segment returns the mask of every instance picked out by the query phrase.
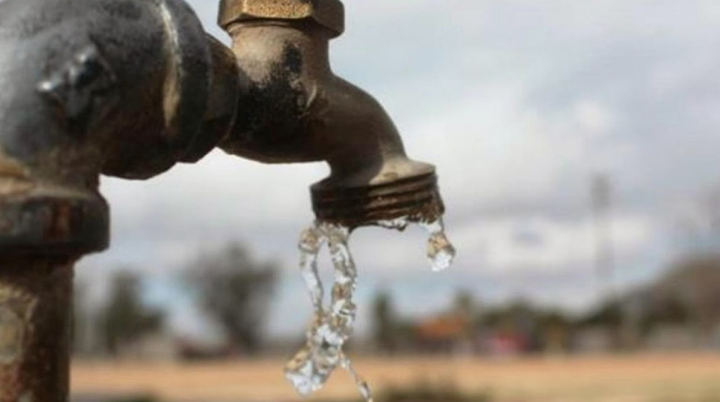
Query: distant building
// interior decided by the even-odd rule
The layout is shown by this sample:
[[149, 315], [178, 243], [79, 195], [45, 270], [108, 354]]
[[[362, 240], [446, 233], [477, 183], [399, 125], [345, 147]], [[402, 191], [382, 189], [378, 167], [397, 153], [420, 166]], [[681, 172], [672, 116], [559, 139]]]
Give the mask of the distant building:
[[484, 341], [483, 349], [486, 354], [496, 357], [513, 357], [518, 356], [527, 352], [529, 347], [528, 339], [523, 335], [511, 331], [507, 332], [500, 331], [490, 335], [485, 338]]
[[472, 324], [468, 318], [462, 315], [450, 314], [431, 318], [420, 322], [415, 327], [417, 345], [421, 352], [453, 354], [470, 353], [474, 352], [473, 342], [471, 338], [473, 331]]

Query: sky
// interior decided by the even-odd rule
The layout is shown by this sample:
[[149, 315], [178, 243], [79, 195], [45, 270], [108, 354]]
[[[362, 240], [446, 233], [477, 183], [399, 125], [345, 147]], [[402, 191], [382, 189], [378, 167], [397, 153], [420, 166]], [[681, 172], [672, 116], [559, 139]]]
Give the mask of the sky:
[[[708, 232], [708, 214], [716, 207], [707, 200], [720, 183], [716, 154], [720, 146], [720, 51], [720, 4], [715, 0], [604, 0], [589, 2], [566, 0], [346, 0], [347, 32], [331, 44], [331, 60], [336, 73], [374, 95], [386, 108], [401, 131], [410, 157], [436, 164], [447, 209], [446, 224], [459, 253], [454, 268], [442, 274], [431, 273], [424, 254], [425, 234], [417, 228], [401, 233], [365, 228], [354, 233], [351, 244], [361, 277], [358, 292], [361, 331], [367, 330], [371, 298], [380, 289], [391, 291], [398, 310], [407, 315], [427, 315], [446, 309], [458, 288], [470, 292], [487, 304], [522, 298], [579, 312], [596, 303], [601, 292], [595, 268], [591, 183], [596, 174], [606, 175], [612, 184], [612, 243], [615, 254], [615, 287], [626, 288], [654, 279]], [[311, 311], [297, 268], [297, 234], [313, 221], [308, 187], [329, 173], [325, 164], [267, 166], [216, 151], [196, 165], [184, 165], [145, 183], [103, 178], [102, 191], [112, 205], [112, 248], [103, 254], [86, 257], [78, 266], [79, 279], [102, 291], [104, 282], [118, 269], [132, 269], [149, 275], [145, 288], [148, 301], [171, 309], [173, 326], [199, 332], [187, 293], [174, 284], [176, 276], [200, 253], [219, 249], [236, 240], [249, 246], [260, 261], [273, 260], [282, 266], [283, 277], [274, 299], [269, 325], [273, 334], [301, 334]], [[228, 37], [216, 26], [216, 1], [194, 0], [190, 2], [210, 33], [228, 44]]]

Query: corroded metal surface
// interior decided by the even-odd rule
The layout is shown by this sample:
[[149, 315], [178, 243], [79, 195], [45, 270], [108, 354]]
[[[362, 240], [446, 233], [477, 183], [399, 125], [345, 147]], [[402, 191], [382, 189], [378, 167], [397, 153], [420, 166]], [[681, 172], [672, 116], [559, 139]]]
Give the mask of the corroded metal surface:
[[71, 252], [82, 253], [104, 249], [108, 242], [108, 207], [98, 192], [99, 174], [134, 179], [145, 179], [164, 172], [180, 161], [194, 162], [209, 153], [228, 132], [237, 111], [238, 76], [232, 53], [217, 41], [209, 38], [192, 10], [181, 0], [8, 0], [0, 3], [0, 201], [0, 251], [21, 249], [27, 252]]
[[208, 37], [192, 10], [182, 0], [6, 0], [0, 4], [0, 189], [0, 402], [67, 402], [68, 391], [69, 312], [71, 308], [72, 262], [84, 254], [104, 249], [108, 245], [109, 221], [108, 207], [98, 191], [100, 173], [134, 179], [144, 179], [160, 174], [179, 162], [195, 162], [211, 151], [229, 131], [237, 111], [238, 69], [230, 50]]
[[339, 0], [222, 0], [219, 22], [222, 27], [228, 28], [235, 23], [261, 19], [280, 20], [299, 20], [308, 19], [328, 29], [333, 37], [341, 35], [344, 31], [344, 6]]
[[4, 197], [0, 194], [0, 254], [15, 253], [54, 255], [78, 255], [103, 249], [108, 246], [109, 217], [107, 205], [101, 197], [59, 192], [53, 193], [51, 189], [40, 189], [23, 197]]
[[68, 372], [70, 333], [70, 309], [72, 298], [72, 261], [54, 261], [33, 257], [10, 257], [2, 255], [0, 259], [0, 402], [67, 402], [69, 382]]

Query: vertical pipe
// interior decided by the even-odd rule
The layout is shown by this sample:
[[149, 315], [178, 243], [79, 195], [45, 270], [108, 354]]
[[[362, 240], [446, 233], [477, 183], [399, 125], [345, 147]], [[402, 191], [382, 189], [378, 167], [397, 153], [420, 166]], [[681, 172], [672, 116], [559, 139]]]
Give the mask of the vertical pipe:
[[1, 255], [0, 260], [0, 402], [67, 402], [69, 392], [69, 357], [71, 310], [72, 302], [73, 258], [33, 256], [23, 256]]
[[68, 401], [70, 329], [73, 263], [83, 254], [104, 250], [108, 246], [109, 220], [107, 204], [98, 192], [99, 173], [142, 180], [159, 174], [181, 161], [193, 163], [211, 151], [230, 129], [237, 110], [239, 78], [234, 53], [215, 40], [210, 40], [197, 17], [184, 0], [0, 0], [0, 149], [0, 402], [64, 402]]

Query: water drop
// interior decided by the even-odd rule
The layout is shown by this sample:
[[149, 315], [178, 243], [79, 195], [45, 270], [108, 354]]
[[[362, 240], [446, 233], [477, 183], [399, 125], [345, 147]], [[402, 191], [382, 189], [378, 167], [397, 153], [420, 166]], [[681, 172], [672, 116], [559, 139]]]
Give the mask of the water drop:
[[370, 388], [368, 384], [357, 372], [351, 362], [347, 357], [343, 355], [341, 363], [344, 368], [350, 373], [361, 395], [366, 402], [373, 402], [372, 393]]
[[409, 226], [410, 222], [409, 217], [403, 217], [390, 220], [386, 220], [378, 221], [377, 224], [379, 226], [388, 229], [392, 229], [396, 230], [403, 231]]
[[432, 270], [436, 272], [444, 271], [450, 267], [456, 256], [456, 251], [454, 247], [448, 239], [446, 235], [444, 225], [441, 219], [436, 221], [420, 224], [429, 232], [429, 237], [427, 251], [427, 256], [430, 262]]

